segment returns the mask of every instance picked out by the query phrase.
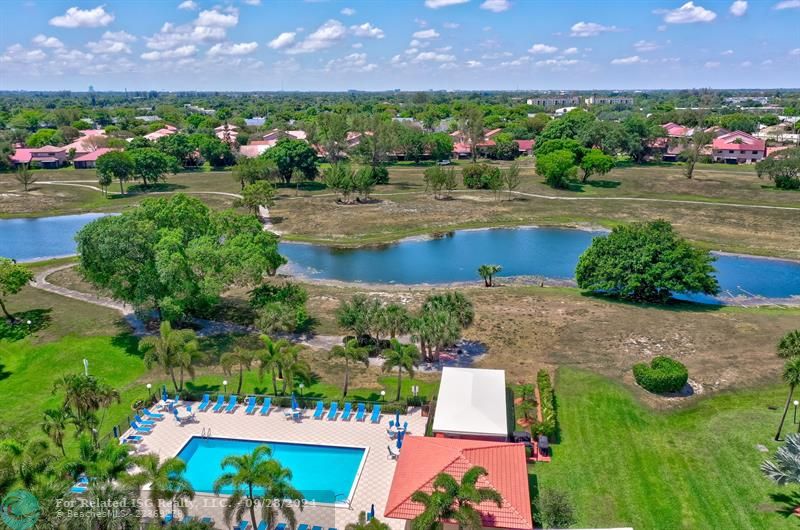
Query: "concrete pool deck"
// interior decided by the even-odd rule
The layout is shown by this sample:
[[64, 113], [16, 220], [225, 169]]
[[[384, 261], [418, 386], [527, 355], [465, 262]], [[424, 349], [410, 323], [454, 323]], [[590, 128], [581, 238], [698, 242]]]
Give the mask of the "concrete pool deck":
[[[348, 523], [357, 522], [360, 511], [368, 512], [374, 503], [376, 516], [382, 520], [396, 464], [389, 456], [387, 446], [393, 443], [387, 433], [389, 419], [394, 419], [394, 414], [383, 414], [379, 423], [370, 423], [368, 414], [365, 422], [356, 422], [353, 414], [350, 421], [313, 419], [311, 410], [305, 410], [299, 422], [284, 418], [284, 409], [272, 408], [268, 416], [259, 416], [257, 407], [255, 415], [245, 415], [245, 406], [239, 405], [233, 413], [196, 412], [196, 422], [180, 425], [170, 415], [157, 422], [151, 433], [144, 435], [138, 449], [138, 454], [151, 453], [159, 455], [161, 459], [176, 456], [192, 436], [200, 437], [210, 430], [209, 436], [213, 438], [225, 438], [368, 448], [367, 452], [349, 507], [341, 504], [334, 507], [330, 505], [306, 506], [303, 511], [295, 510], [298, 524], [343, 530]], [[211, 517], [215, 522], [215, 528], [227, 528], [223, 515], [225, 495], [217, 496], [206, 493], [196, 493], [194, 500], [188, 502], [188, 513], [196, 518]], [[423, 417], [419, 408], [401, 416], [401, 421], [408, 421], [408, 435], [424, 435], [427, 418]], [[395, 530], [405, 529], [406, 520], [384, 519]], [[170, 507], [164, 503], [161, 514], [169, 513]], [[183, 517], [176, 510], [176, 519]], [[134, 433], [128, 430], [126, 436]]]

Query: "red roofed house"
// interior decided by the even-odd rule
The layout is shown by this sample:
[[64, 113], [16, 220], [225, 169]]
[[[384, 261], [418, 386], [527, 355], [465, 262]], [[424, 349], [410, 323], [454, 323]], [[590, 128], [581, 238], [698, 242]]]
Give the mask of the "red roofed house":
[[662, 126], [666, 132], [667, 136], [675, 138], [681, 138], [690, 137], [694, 133], [694, 129], [685, 127], [674, 123], [670, 122]]
[[[533, 527], [525, 448], [523, 444], [488, 441], [409, 436], [404, 439], [384, 513], [385, 517], [410, 521], [423, 512], [424, 506], [411, 500], [413, 493], [419, 490], [429, 493], [433, 490], [433, 482], [438, 473], [447, 473], [459, 481], [467, 471], [474, 466], [484, 467], [488, 474], [478, 480], [477, 486], [493, 488], [503, 497], [501, 507], [491, 502], [483, 502], [475, 507], [481, 515], [483, 527], [520, 530], [529, 530]], [[443, 530], [454, 530], [458, 528], [456, 522], [444, 522]]]
[[529, 140], [517, 139], [513, 140], [518, 144], [518, 150], [521, 155], [528, 155], [528, 156], [532, 155], [534, 146], [535, 144], [535, 140]]
[[712, 145], [712, 157], [715, 162], [722, 162], [731, 164], [748, 163], [754, 163], [763, 159], [766, 155], [766, 146], [765, 141], [741, 131], [734, 131], [714, 139]]
[[115, 149], [111, 148], [102, 147], [77, 157], [73, 159], [73, 164], [76, 169], [88, 169], [95, 168], [97, 159], [101, 156]]
[[66, 162], [67, 154], [64, 148], [49, 145], [38, 148], [17, 148], [10, 157], [11, 163], [16, 166], [24, 164], [49, 169], [55, 169], [60, 167]]

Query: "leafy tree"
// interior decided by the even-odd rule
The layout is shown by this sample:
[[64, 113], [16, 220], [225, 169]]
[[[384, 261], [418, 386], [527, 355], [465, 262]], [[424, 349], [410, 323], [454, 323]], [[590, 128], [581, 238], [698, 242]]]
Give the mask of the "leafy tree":
[[238, 348], [233, 351], [224, 353], [219, 360], [223, 370], [226, 375], [231, 375], [234, 368], [238, 368], [238, 384], [236, 394], [241, 394], [244, 371], [249, 371], [255, 356], [252, 352]]
[[477, 145], [484, 140], [484, 112], [478, 105], [471, 105], [464, 108], [461, 112], [459, 118], [459, 128], [469, 144], [473, 163], [477, 161]]
[[675, 293], [701, 293], [713, 295], [719, 291], [712, 264], [714, 259], [708, 252], [695, 248], [676, 234], [669, 222], [659, 220], [615, 227], [607, 237], [596, 237], [591, 245], [580, 257], [576, 271], [576, 280], [580, 288], [641, 302], [665, 303]]
[[237, 161], [232, 151], [229, 143], [223, 141], [216, 137], [210, 136], [205, 136], [197, 143], [197, 147], [202, 157], [214, 168], [220, 168], [232, 165]]
[[567, 494], [560, 490], [552, 489], [548, 489], [541, 492], [537, 499], [535, 504], [536, 512], [536, 521], [544, 528], [568, 528], [572, 526], [576, 523], [576, 518], [571, 500]]
[[549, 121], [541, 132], [537, 137], [537, 143], [541, 144], [550, 140], [563, 139], [569, 139], [576, 140], [581, 137], [583, 133], [596, 119], [594, 115], [581, 109], [574, 109], [563, 116], [559, 118]]
[[55, 129], [43, 128], [26, 137], [25, 144], [30, 147], [37, 148], [49, 145], [64, 144], [64, 139], [61, 133]]
[[775, 438], [776, 442], [780, 437], [788, 410], [791, 403], [794, 391], [798, 384], [800, 384], [800, 357], [789, 357], [785, 364], [782, 376], [785, 383], [789, 385], [789, 390], [784, 409]]
[[110, 151], [98, 157], [96, 164], [96, 170], [99, 178], [104, 182], [109, 182], [115, 179], [119, 181], [120, 193], [124, 194], [123, 183], [131, 178], [134, 173], [134, 165], [132, 157], [128, 152], [120, 151]]
[[[392, 123], [386, 120], [379, 115], [375, 114], [364, 120], [360, 129], [362, 135], [359, 143], [353, 150], [355, 155], [365, 164], [372, 168], [374, 173], [381, 169], [385, 170], [384, 166], [394, 148], [396, 142], [395, 133]], [[385, 182], [381, 179], [376, 179], [376, 183], [388, 183], [388, 171]]]
[[19, 264], [14, 260], [8, 258], [0, 257], [0, 306], [7, 320], [11, 323], [15, 322], [13, 315], [9, 313], [5, 304], [9, 296], [19, 293], [23, 287], [33, 280], [33, 274], [27, 266], [23, 264]]
[[368, 349], [360, 346], [357, 339], [350, 339], [342, 346], [336, 345], [330, 350], [329, 357], [344, 360], [344, 370], [343, 393], [343, 397], [347, 396], [349, 386], [350, 366], [351, 362], [363, 363], [365, 367], [369, 365]]
[[317, 154], [305, 141], [282, 138], [271, 148], [261, 155], [265, 159], [271, 161], [275, 164], [282, 179], [288, 184], [291, 180], [295, 170], [300, 171], [306, 180], [314, 180], [317, 175]]
[[233, 168], [232, 173], [236, 181], [240, 183], [242, 191], [247, 184], [253, 184], [259, 181], [269, 181], [277, 179], [278, 175], [277, 167], [274, 162], [260, 157], [251, 158], [241, 157]]
[[796, 147], [780, 151], [764, 159], [756, 164], [756, 168], [759, 178], [766, 174], [766, 176], [775, 182], [776, 188], [781, 189], [793, 190], [800, 189], [800, 148]]
[[149, 483], [149, 496], [153, 505], [156, 520], [161, 520], [161, 501], [168, 502], [171, 506], [171, 512], [174, 516], [176, 505], [184, 516], [187, 512], [187, 507], [184, 501], [194, 499], [195, 492], [189, 480], [185, 477], [186, 465], [184, 461], [176, 457], [167, 458], [161, 461], [159, 455], [151, 453], [137, 457], [136, 462], [139, 472], [126, 481], [141, 486]]
[[401, 124], [398, 129], [398, 146], [403, 153], [406, 160], [411, 160], [418, 164], [424, 155], [426, 144], [426, 136], [424, 132], [415, 127]]
[[449, 198], [453, 189], [455, 189], [456, 185], [455, 168], [445, 168], [437, 165], [426, 169], [424, 173], [424, 180], [426, 184], [426, 188], [430, 188], [436, 199]]
[[[195, 332], [189, 329], [184, 330], [173, 329], [169, 321], [163, 321], [160, 325], [159, 336], [151, 336], [143, 338], [139, 344], [139, 350], [144, 354], [144, 362], [148, 368], [155, 364], [161, 367], [166, 374], [170, 376], [176, 392], [180, 392], [183, 388], [184, 376], [184, 370], [193, 378], [194, 374], [194, 363], [199, 347]], [[176, 368], [179, 372], [177, 380], [175, 372]]]
[[135, 208], [116, 216], [104, 217], [86, 225], [76, 236], [82, 272], [95, 285], [109, 289], [115, 298], [130, 303], [140, 310], [155, 309], [161, 319], [173, 320], [193, 311], [209, 307], [217, 302], [222, 291], [230, 285], [248, 286], [261, 281], [265, 274], [272, 275], [286, 261], [278, 252], [276, 235], [265, 231], [256, 217], [228, 211], [213, 212], [198, 199], [181, 194], [172, 196], [148, 199]]
[[382, 308], [380, 316], [382, 329], [393, 339], [397, 336], [409, 332], [411, 325], [411, 318], [409, 312], [404, 306], [394, 303], [390, 303]]
[[177, 160], [184, 167], [197, 165], [198, 161], [195, 155], [195, 147], [187, 134], [178, 133], [159, 138], [155, 143], [156, 148], [165, 154], [170, 156]]
[[476, 507], [483, 502], [492, 502], [501, 508], [503, 500], [501, 494], [491, 488], [477, 486], [478, 479], [489, 474], [484, 467], [474, 466], [467, 470], [459, 481], [449, 474], [441, 473], [436, 476], [433, 482], [433, 490], [430, 494], [419, 490], [411, 495], [411, 501], [424, 505], [424, 511], [412, 521], [412, 530], [439, 530], [443, 521], [455, 521], [460, 529], [473, 530], [480, 530], [483, 526], [481, 514]]
[[583, 174], [582, 182], [586, 183], [591, 176], [595, 174], [603, 176], [613, 169], [615, 164], [613, 157], [607, 155], [598, 149], [591, 149], [583, 158], [580, 164]]
[[132, 176], [136, 179], [141, 179], [144, 186], [146, 187], [154, 183], [164, 180], [167, 173], [175, 173], [179, 171], [180, 165], [178, 161], [175, 157], [166, 154], [156, 148], [147, 147], [128, 151], [132, 162]]
[[800, 329], [788, 332], [784, 335], [779, 342], [777, 348], [777, 355], [780, 357], [785, 359], [795, 357], [800, 357]]
[[507, 169], [502, 172], [502, 181], [508, 192], [509, 201], [512, 199], [512, 193], [518, 188], [521, 183], [520, 170], [517, 163], [513, 162]]
[[347, 118], [344, 114], [335, 112], [326, 112], [319, 115], [317, 119], [316, 139], [323, 148], [327, 159], [330, 163], [336, 163], [345, 158], [348, 146], [347, 142], [348, 128]]
[[649, 121], [643, 116], [637, 114], [630, 116], [623, 121], [622, 126], [620, 143], [622, 150], [626, 152], [637, 163], [643, 163], [650, 150], [650, 144], [656, 138], [663, 135], [663, 129], [658, 125]]
[[353, 181], [354, 187], [361, 196], [361, 200], [365, 202], [369, 200], [369, 196], [374, 188], [375, 184], [372, 167], [362, 167], [353, 173]]
[[242, 198], [236, 201], [236, 205], [245, 207], [257, 216], [258, 216], [260, 206], [269, 207], [274, 204], [275, 188], [270, 182], [262, 180], [246, 186], [242, 191]]
[[22, 185], [25, 192], [28, 192], [31, 185], [37, 182], [38, 179], [29, 168], [27, 164], [20, 164], [17, 168], [15, 179]]
[[441, 349], [452, 345], [460, 338], [461, 330], [469, 326], [474, 318], [474, 310], [470, 301], [462, 294], [458, 292], [452, 292], [440, 295], [432, 295], [427, 298], [413, 324], [414, 338], [420, 342], [420, 349], [424, 354], [427, 361], [437, 360]]
[[396, 401], [400, 401], [402, 384], [402, 375], [404, 371], [413, 379], [414, 375], [414, 368], [418, 365], [420, 357], [419, 351], [415, 345], [411, 344], [403, 344], [393, 338], [390, 343], [391, 347], [383, 351], [383, 355], [384, 361], [381, 369], [386, 372], [390, 372], [396, 369], [398, 374]]
[[544, 177], [546, 183], [553, 188], [562, 189], [566, 189], [569, 185], [569, 181], [575, 177], [577, 173], [577, 168], [574, 155], [571, 151], [565, 150], [560, 150], [542, 155], [537, 155], [536, 160], [536, 173]]
[[469, 189], [496, 189], [498, 182], [502, 183], [501, 171], [499, 167], [486, 164], [481, 164], [473, 163], [462, 167], [462, 177], [464, 185]]
[[507, 133], [499, 133], [493, 139], [495, 145], [490, 148], [489, 153], [490, 157], [499, 160], [515, 160], [519, 155], [519, 144], [514, 140], [512, 135]]
[[499, 265], [489, 265], [485, 264], [478, 267], [478, 273], [484, 281], [486, 287], [493, 287], [493, 277], [501, 271], [502, 267]]
[[542, 142], [538, 144], [535, 150], [535, 153], [537, 157], [549, 154], [558, 151], [565, 150], [569, 151], [574, 155], [574, 159], [577, 164], [580, 164], [583, 158], [589, 151], [577, 141], [573, 139], [555, 139]]
[[712, 134], [699, 130], [692, 136], [690, 143], [689, 141], [686, 145], [684, 151], [680, 153], [680, 157], [684, 162], [684, 174], [690, 180], [693, 176], [693, 172], [696, 164], [701, 158], [701, 151], [703, 147], [711, 142], [713, 138]]
[[357, 338], [368, 336], [375, 325], [379, 325], [379, 316], [381, 309], [381, 302], [376, 298], [371, 298], [359, 293], [353, 296], [350, 301], [342, 301], [336, 311], [336, 315], [339, 326], [351, 332]]
[[430, 135], [428, 141], [431, 159], [435, 161], [441, 161], [450, 160], [453, 149], [453, 139], [449, 134], [442, 132], [438, 132]]
[[350, 168], [348, 164], [342, 162], [338, 162], [331, 165], [323, 171], [323, 183], [329, 188], [336, 191], [340, 194], [340, 201], [345, 204], [352, 204], [351, 196], [356, 189], [356, 172]]
[[98, 185], [101, 187], [103, 195], [106, 196], [108, 195], [108, 190], [109, 186], [114, 182], [110, 174], [97, 172], [98, 181]]

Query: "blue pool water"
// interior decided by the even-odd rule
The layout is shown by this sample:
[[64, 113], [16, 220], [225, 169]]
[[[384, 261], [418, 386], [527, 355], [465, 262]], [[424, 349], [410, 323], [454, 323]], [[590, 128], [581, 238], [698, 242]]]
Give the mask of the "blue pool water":
[[0, 256], [12, 258], [22, 261], [71, 255], [76, 253], [76, 243], [73, 237], [83, 226], [105, 214], [89, 213], [91, 214], [71, 215], [37, 218], [0, 219]]
[[[272, 457], [292, 471], [291, 484], [303, 494], [306, 500], [314, 500], [327, 503], [340, 502], [350, 497], [365, 454], [365, 449], [359, 448], [299, 444], [265, 441], [236, 440], [232, 439], [192, 437], [182, 449], [177, 456], [186, 462], [187, 468], [185, 475], [197, 492], [213, 492], [213, 484], [222, 472], [220, 463], [226, 456], [250, 453], [259, 445], [268, 445], [272, 450]], [[221, 491], [229, 495], [232, 491], [229, 487]]]

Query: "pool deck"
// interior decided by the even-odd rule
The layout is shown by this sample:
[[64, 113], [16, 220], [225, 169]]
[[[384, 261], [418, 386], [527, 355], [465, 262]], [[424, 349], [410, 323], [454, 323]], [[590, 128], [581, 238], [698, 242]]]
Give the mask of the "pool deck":
[[[317, 420], [312, 418], [313, 411], [305, 410], [299, 421], [286, 419], [283, 409], [272, 408], [268, 416], [259, 416], [257, 407], [255, 415], [245, 415], [245, 406], [239, 405], [233, 413], [196, 412], [196, 422], [180, 425], [170, 415], [157, 422], [151, 434], [145, 434], [137, 450], [140, 454], [153, 452], [163, 458], [176, 456], [192, 436], [200, 436], [210, 429], [210, 437], [356, 447], [363, 447], [368, 449], [349, 507], [341, 503], [335, 507], [328, 505], [307, 506], [296, 514], [298, 524], [343, 530], [348, 523], [356, 522], [360, 511], [368, 512], [374, 503], [376, 516], [391, 526], [392, 530], [403, 530], [407, 521], [382, 518], [397, 461], [389, 457], [387, 445], [396, 443], [390, 440], [387, 431], [389, 419], [394, 419], [394, 414], [383, 414], [379, 423], [372, 424], [368, 413], [364, 422], [356, 422], [353, 415], [349, 421], [340, 420], [341, 413], [332, 421], [325, 419]], [[189, 514], [197, 518], [210, 517], [215, 521], [215, 528], [228, 528], [224, 521], [223, 512], [225, 495], [220, 496], [204, 493], [196, 493], [194, 501], [189, 502]], [[427, 418], [422, 416], [420, 409], [409, 409], [409, 413], [401, 416], [401, 422], [408, 421], [408, 435], [423, 435]], [[161, 513], [169, 513], [169, 507], [163, 504]], [[176, 512], [176, 519], [183, 517]], [[183, 402], [178, 409], [183, 411]], [[128, 430], [126, 436], [134, 433]]]

